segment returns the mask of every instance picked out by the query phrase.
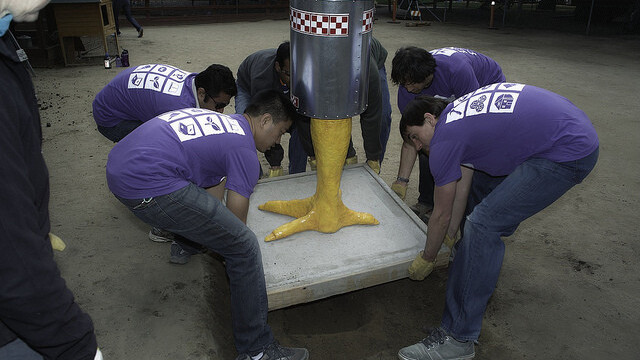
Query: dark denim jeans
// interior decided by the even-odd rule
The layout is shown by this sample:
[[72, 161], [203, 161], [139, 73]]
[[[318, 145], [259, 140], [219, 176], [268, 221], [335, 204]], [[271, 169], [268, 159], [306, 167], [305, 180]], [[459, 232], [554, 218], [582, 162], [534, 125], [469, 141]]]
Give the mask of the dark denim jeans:
[[43, 357], [38, 353], [32, 349], [25, 343], [21, 339], [17, 339], [3, 346], [0, 346], [0, 359], [5, 360], [43, 360]]
[[386, 68], [383, 66], [379, 71], [381, 86], [382, 100], [382, 117], [380, 127], [380, 142], [382, 149], [380, 157], [380, 164], [384, 159], [384, 157], [386, 150], [387, 143], [390, 135], [392, 119], [391, 116], [392, 111], [390, 101], [390, 96], [388, 83], [387, 78]]
[[418, 202], [429, 206], [433, 208], [434, 202], [434, 188], [435, 184], [433, 176], [430, 171], [429, 162], [429, 158], [426, 154], [421, 151], [418, 152], [419, 168], [419, 188], [418, 186], [419, 193]]
[[547, 207], [575, 185], [580, 183], [591, 172], [597, 161], [599, 152], [597, 148], [593, 153], [579, 160], [560, 163], [538, 158], [529, 159], [519, 166], [488, 194], [473, 210], [466, 220], [464, 234], [450, 268], [447, 286], [445, 308], [441, 324], [443, 328], [458, 340], [475, 340], [479, 337], [484, 312], [497, 283], [506, 247], [500, 236], [510, 236], [521, 222]]
[[221, 255], [226, 260], [226, 270], [230, 283], [232, 322], [236, 348], [239, 353], [257, 353], [274, 341], [272, 332], [267, 323], [268, 302], [260, 248], [255, 234], [216, 198], [194, 184], [190, 185], [166, 195], [145, 199], [124, 199], [116, 197], [139, 218], [146, 223], [171, 232], [203, 246]]
[[116, 125], [112, 127], [105, 127], [98, 125], [97, 126], [98, 131], [104, 136], [108, 139], [114, 142], [118, 142], [131, 132], [141, 125], [142, 125], [142, 121], [127, 120], [123, 120]]

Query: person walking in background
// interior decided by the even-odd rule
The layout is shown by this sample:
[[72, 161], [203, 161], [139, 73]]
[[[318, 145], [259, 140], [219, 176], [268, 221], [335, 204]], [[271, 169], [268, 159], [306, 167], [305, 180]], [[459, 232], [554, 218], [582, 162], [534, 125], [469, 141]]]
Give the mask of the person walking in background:
[[136, 30], [138, 33], [138, 38], [141, 38], [143, 35], [143, 29], [135, 19], [132, 15], [131, 11], [130, 0], [112, 0], [113, 11], [116, 29], [117, 35], [121, 35], [119, 24], [119, 15], [123, 10], [127, 19]]

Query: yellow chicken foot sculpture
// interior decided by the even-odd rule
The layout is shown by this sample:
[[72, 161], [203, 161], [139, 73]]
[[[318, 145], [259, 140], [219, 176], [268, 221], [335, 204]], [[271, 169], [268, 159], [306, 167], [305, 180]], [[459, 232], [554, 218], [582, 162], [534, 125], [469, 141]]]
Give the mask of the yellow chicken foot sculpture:
[[333, 233], [346, 226], [358, 224], [369, 225], [376, 225], [380, 223], [370, 213], [358, 212], [348, 209], [343, 203], [341, 197], [340, 183], [343, 166], [351, 134], [351, 118], [336, 120], [322, 120], [313, 118], [311, 122], [311, 130], [317, 161], [317, 181], [316, 194], [308, 198], [288, 201], [271, 201], [259, 206], [259, 209], [298, 218], [271, 231], [264, 241], [277, 240], [296, 233], [308, 230], [314, 230], [326, 233]]

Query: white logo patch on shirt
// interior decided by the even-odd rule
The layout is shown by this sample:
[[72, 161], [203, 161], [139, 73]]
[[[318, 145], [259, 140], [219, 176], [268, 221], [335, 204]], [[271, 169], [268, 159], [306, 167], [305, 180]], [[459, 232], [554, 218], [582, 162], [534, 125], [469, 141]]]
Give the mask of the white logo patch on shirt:
[[179, 119], [189, 116], [190, 115], [181, 111], [170, 111], [159, 116], [157, 117], [166, 122], [170, 122]]
[[513, 113], [518, 98], [520, 94], [517, 92], [496, 92], [490, 107], [490, 113]]
[[144, 88], [146, 74], [136, 73], [135, 72], [129, 75], [128, 87], [129, 89], [136, 88]]
[[486, 93], [484, 94], [479, 94], [471, 97], [467, 102], [468, 105], [467, 108], [466, 116], [471, 116], [480, 114], [484, 114], [488, 112], [489, 101], [491, 94]]
[[242, 135], [246, 135], [244, 131], [237, 120], [227, 116], [221, 116], [222, 119], [228, 132]]
[[189, 117], [184, 119], [172, 122], [170, 125], [178, 136], [181, 142], [190, 140], [201, 137], [203, 135], [194, 118]]
[[525, 86], [524, 84], [510, 83], [503, 83], [499, 84], [498, 90], [505, 90], [521, 92]]
[[184, 87], [184, 82], [189, 74], [181, 70], [169, 65], [151, 64], [137, 66], [130, 76], [128, 84], [128, 89], [145, 89], [157, 91], [172, 96], [180, 96]]
[[223, 133], [225, 132], [219, 117], [212, 114], [206, 115], [200, 115], [195, 118], [200, 125], [205, 136]]

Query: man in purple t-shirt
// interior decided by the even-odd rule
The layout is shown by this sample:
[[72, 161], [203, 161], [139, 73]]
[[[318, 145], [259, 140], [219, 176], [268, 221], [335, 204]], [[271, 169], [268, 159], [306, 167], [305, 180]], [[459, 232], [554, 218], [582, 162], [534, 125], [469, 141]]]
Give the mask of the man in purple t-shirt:
[[97, 94], [93, 102], [93, 115], [100, 133], [114, 142], [118, 142], [137, 127], [151, 118], [168, 111], [189, 107], [200, 108], [223, 112], [225, 107], [229, 104], [230, 98], [236, 95], [237, 91], [233, 74], [229, 68], [223, 65], [213, 64], [200, 73], [190, 73], [169, 65], [159, 64], [147, 64], [124, 70], [119, 74]]
[[[279, 346], [266, 322], [268, 307], [265, 280], [259, 244], [255, 234], [246, 226], [249, 198], [258, 180], [260, 167], [256, 151], [264, 152], [276, 143], [292, 124], [297, 112], [288, 98], [279, 91], [269, 90], [256, 95], [243, 114], [226, 115], [204, 109], [188, 108], [167, 112], [146, 122], [114, 146], [109, 155], [106, 170], [108, 186], [115, 196], [139, 218], [150, 225], [171, 231], [177, 237], [171, 248], [171, 262], [180, 263], [198, 250], [205, 249], [218, 253], [224, 258], [230, 284], [233, 330], [236, 347], [239, 353], [257, 358], [262, 353], [266, 359], [308, 359], [307, 349], [286, 348]], [[226, 206], [222, 202], [226, 188]]]
[[[397, 103], [400, 113], [404, 111], [406, 104], [418, 95], [428, 95], [452, 101], [483, 86], [505, 81], [505, 77], [499, 64], [492, 59], [473, 50], [451, 47], [431, 50], [430, 52], [416, 47], [405, 47], [397, 51], [392, 62], [393, 66], [391, 76], [393, 82], [399, 86]], [[433, 206], [433, 190], [434, 186], [433, 177], [429, 170], [428, 158], [423, 150], [419, 155], [419, 167], [420, 171], [418, 203], [410, 207], [424, 220], [427, 221]], [[405, 143], [401, 150], [400, 164], [396, 181], [390, 187], [404, 200], [409, 179], [416, 158], [418, 154], [413, 147]]]
[[[158, 64], [147, 64], [124, 70], [97, 94], [93, 102], [93, 115], [100, 133], [114, 142], [118, 142], [143, 123], [165, 112], [190, 107], [207, 109], [222, 112], [229, 103], [231, 97], [237, 95], [237, 89], [232, 72], [228, 67], [217, 64], [211, 65], [201, 73], [189, 73], [170, 65]], [[156, 242], [167, 242], [173, 240], [174, 235], [164, 229], [152, 228], [149, 233], [149, 239]]]
[[430, 96], [418, 97], [408, 104], [400, 123], [401, 136], [418, 151], [424, 148], [429, 154], [431, 171], [435, 180], [435, 205], [428, 224], [426, 248], [419, 253], [409, 268], [410, 279], [422, 280], [431, 273], [437, 253], [443, 242], [451, 248], [462, 218], [474, 172], [481, 171], [497, 177], [468, 216], [464, 226], [464, 233], [450, 268], [444, 312], [440, 326], [421, 342], [400, 350], [398, 358], [407, 360], [433, 358], [445, 359], [474, 357], [474, 340], [478, 339], [485, 309], [497, 283], [505, 248], [501, 236], [510, 236], [521, 222], [545, 208], [586, 177], [594, 167], [599, 153], [598, 135], [586, 114], [564, 97], [537, 87], [512, 83], [499, 83], [483, 87], [450, 103]]

